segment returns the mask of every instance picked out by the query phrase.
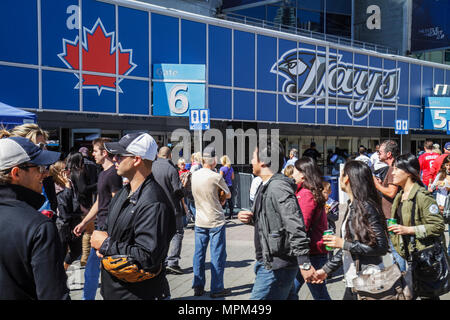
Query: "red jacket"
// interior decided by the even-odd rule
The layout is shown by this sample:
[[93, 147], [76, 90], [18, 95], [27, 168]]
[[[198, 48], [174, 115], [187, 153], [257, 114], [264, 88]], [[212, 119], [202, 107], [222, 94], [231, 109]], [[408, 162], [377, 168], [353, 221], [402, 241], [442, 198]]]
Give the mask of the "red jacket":
[[323, 237], [323, 232], [328, 229], [328, 225], [327, 216], [324, 207], [318, 207], [316, 202], [312, 193], [309, 189], [304, 188], [303, 189], [299, 183], [296, 193], [296, 196], [301, 209], [307, 234], [310, 238], [310, 255], [327, 254], [328, 252], [325, 248], [322, 237]]

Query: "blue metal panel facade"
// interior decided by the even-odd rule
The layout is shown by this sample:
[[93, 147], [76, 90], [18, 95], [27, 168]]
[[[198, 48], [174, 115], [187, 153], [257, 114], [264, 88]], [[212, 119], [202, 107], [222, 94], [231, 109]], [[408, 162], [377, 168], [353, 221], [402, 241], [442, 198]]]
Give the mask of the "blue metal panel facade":
[[424, 98], [431, 95], [433, 84], [450, 83], [450, 68], [402, 57], [389, 56], [355, 49], [210, 18], [174, 12], [164, 12], [154, 6], [123, 1], [116, 2], [89, 0], [45, 0], [27, 1], [27, 10], [22, 10], [25, 0], [6, 0], [0, 2], [0, 95], [3, 102], [25, 108], [44, 110], [117, 114], [171, 116], [171, 113], [152, 113], [151, 104], [156, 102], [152, 69], [156, 64], [193, 64], [205, 66], [206, 107], [210, 109], [211, 119], [340, 126], [380, 127], [393, 128], [395, 119], [408, 119], [411, 129], [421, 129], [422, 123], [421, 110]]

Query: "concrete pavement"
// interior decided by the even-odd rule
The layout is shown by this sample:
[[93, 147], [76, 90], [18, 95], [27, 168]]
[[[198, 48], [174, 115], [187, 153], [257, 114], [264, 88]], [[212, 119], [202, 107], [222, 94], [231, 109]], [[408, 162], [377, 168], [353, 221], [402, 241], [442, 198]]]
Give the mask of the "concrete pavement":
[[[232, 295], [218, 299], [228, 300], [249, 300], [255, 277], [253, 268], [255, 260], [255, 255], [253, 239], [254, 232], [253, 227], [243, 224], [239, 220], [235, 219], [228, 222], [226, 226], [227, 256], [226, 269], [225, 268], [224, 279], [225, 287], [232, 290]], [[206, 278], [205, 295], [199, 297], [195, 297], [192, 289], [193, 271], [192, 267], [194, 248], [194, 232], [192, 224], [185, 229], [180, 265], [185, 274], [180, 275], [168, 274], [167, 277], [170, 285], [171, 293], [171, 298], [177, 300], [209, 300], [210, 281], [211, 277], [210, 268], [210, 260], [209, 249], [207, 250], [206, 265]], [[68, 282], [71, 289], [71, 296], [73, 300], [82, 300], [82, 289], [84, 281], [84, 268], [80, 268], [78, 260], [68, 269]], [[344, 294], [345, 286], [343, 281], [342, 270], [339, 270], [332, 279], [327, 281], [327, 287], [330, 295], [333, 300], [341, 300]], [[308, 288], [305, 284], [301, 289], [299, 295], [299, 300], [313, 300]], [[388, 254], [384, 261], [386, 266], [392, 263]], [[450, 300], [450, 293], [440, 297], [443, 300]], [[98, 288], [96, 299], [101, 300], [102, 298]], [[344, 208], [342, 204], [340, 212], [344, 213]], [[339, 231], [340, 222], [338, 222], [337, 227]], [[447, 242], [448, 240], [448, 233], [446, 232]]]

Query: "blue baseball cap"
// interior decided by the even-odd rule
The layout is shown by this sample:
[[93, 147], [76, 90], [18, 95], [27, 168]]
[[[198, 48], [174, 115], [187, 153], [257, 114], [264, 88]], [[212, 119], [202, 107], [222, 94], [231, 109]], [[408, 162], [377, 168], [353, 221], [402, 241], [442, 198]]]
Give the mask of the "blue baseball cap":
[[444, 149], [450, 151], [450, 142], [448, 142], [444, 145]]
[[23, 137], [12, 137], [8, 138], [0, 139], [0, 171], [6, 170], [23, 164], [28, 163], [38, 166], [48, 166], [58, 161], [60, 157], [60, 153], [41, 149], [28, 139]]

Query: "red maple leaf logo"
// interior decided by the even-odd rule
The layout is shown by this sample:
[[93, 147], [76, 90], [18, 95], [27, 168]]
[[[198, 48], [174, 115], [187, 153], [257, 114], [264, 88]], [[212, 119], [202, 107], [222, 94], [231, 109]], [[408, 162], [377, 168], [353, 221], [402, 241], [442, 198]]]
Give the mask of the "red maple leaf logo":
[[[128, 75], [137, 65], [132, 62], [132, 50], [128, 49], [124, 50], [119, 42], [115, 48], [114, 32], [107, 33], [99, 17], [91, 31], [84, 27], [84, 40], [82, 43], [82, 69], [85, 71], [114, 74], [116, 73], [116, 53], [118, 56], [118, 75]], [[99, 96], [103, 89], [111, 91], [115, 91], [117, 85], [119, 92], [122, 92], [114, 76], [96, 75], [83, 73], [82, 78], [82, 82], [83, 88], [93, 89], [97, 89]], [[73, 42], [63, 39], [63, 46], [64, 52], [57, 55], [69, 69], [79, 69], [79, 64], [80, 42], [77, 36]], [[74, 87], [79, 89], [79, 83]]]

